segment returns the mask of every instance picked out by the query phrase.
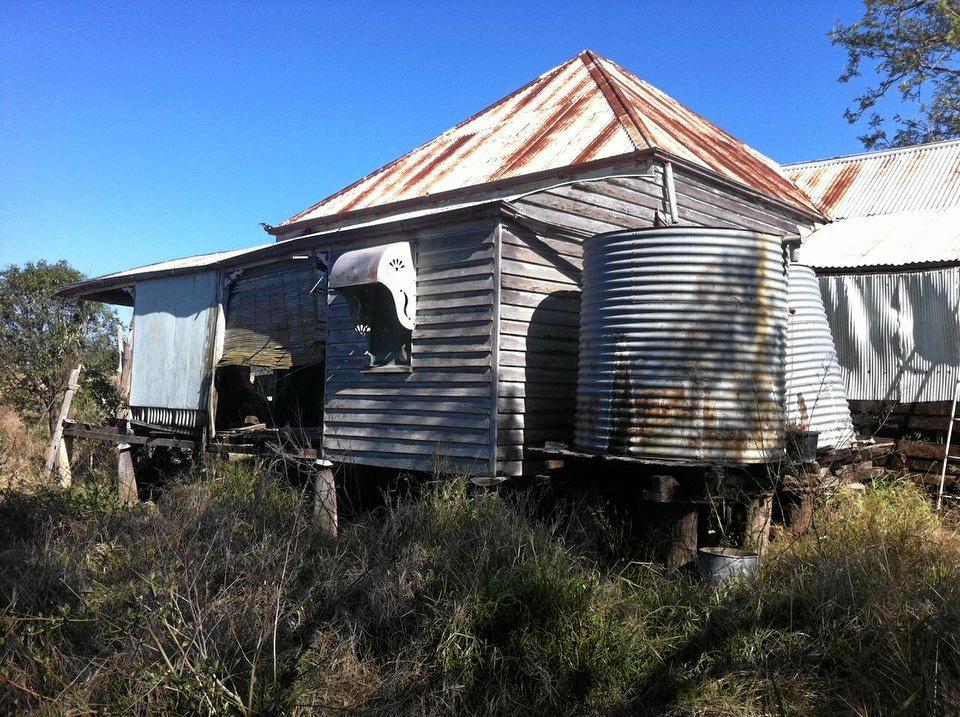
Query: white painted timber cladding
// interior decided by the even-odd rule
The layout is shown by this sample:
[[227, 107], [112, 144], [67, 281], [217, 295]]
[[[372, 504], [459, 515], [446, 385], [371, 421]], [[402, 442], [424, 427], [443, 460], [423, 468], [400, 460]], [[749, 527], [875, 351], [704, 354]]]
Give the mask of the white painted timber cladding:
[[219, 287], [219, 275], [215, 272], [206, 272], [140, 282], [135, 286], [134, 333], [130, 405], [136, 406], [199, 410], [203, 407], [209, 371], [211, 314]]
[[[489, 476], [491, 471], [491, 393], [494, 388], [491, 347], [494, 322], [494, 224], [437, 230], [415, 236], [388, 236], [362, 243], [363, 247], [409, 239], [414, 247], [417, 281], [417, 314], [412, 336], [412, 371], [364, 370], [366, 341], [354, 328], [347, 302], [335, 292], [329, 305], [323, 449], [326, 457], [336, 461], [402, 469]], [[359, 243], [330, 247], [332, 261], [344, 250], [359, 248]]]
[[819, 279], [825, 307], [835, 341], [848, 399], [910, 403], [952, 400], [960, 350], [960, 267], [911, 272], [824, 276]]

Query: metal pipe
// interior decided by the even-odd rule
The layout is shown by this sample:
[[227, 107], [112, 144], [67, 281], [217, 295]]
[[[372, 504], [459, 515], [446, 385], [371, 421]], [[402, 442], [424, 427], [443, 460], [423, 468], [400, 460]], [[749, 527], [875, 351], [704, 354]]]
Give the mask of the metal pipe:
[[664, 180], [667, 192], [668, 208], [672, 224], [678, 224], [679, 222], [675, 185], [672, 162], [668, 161], [664, 163]]
[[945, 477], [948, 462], [953, 430], [954, 425], [956, 421], [956, 409], [958, 401], [960, 398], [960, 370], [958, 370], [951, 411], [950, 422], [948, 428], [940, 479], [936, 509], [940, 510], [944, 491]]

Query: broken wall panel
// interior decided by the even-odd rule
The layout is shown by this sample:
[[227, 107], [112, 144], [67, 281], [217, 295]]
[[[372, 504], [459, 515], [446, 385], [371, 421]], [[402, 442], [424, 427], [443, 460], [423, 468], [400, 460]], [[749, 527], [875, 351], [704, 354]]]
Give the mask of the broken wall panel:
[[230, 284], [225, 310], [226, 318], [223, 355], [219, 362], [220, 366], [235, 365], [259, 366], [280, 369], [319, 363], [323, 360], [326, 337], [326, 292], [322, 287], [316, 292], [310, 292], [324, 276], [312, 257], [247, 269]]
[[134, 329], [134, 345], [132, 361], [130, 407], [176, 410], [170, 411], [154, 411], [149, 415], [160, 420], [165, 416], [178, 416], [177, 423], [199, 421], [194, 412], [202, 412], [209, 384], [213, 316], [219, 284], [219, 275], [215, 272], [205, 272], [141, 282], [136, 285], [133, 323]]

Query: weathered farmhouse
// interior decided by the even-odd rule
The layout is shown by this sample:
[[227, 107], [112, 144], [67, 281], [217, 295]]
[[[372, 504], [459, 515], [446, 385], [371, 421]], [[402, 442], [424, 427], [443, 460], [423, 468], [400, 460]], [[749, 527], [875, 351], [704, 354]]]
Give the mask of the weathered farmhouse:
[[584, 239], [605, 231], [676, 225], [743, 229], [784, 236], [806, 233], [827, 219], [808, 195], [782, 173], [777, 164], [610, 60], [586, 50], [431, 141], [267, 231], [277, 240], [254, 248], [171, 261], [100, 277], [63, 289], [62, 295], [134, 306], [131, 411], [136, 422], [205, 434], [209, 442], [260, 426], [299, 437], [332, 461], [428, 471], [439, 466], [486, 478], [514, 476], [534, 470], [529, 448], [572, 439], [577, 367], [579, 299]]

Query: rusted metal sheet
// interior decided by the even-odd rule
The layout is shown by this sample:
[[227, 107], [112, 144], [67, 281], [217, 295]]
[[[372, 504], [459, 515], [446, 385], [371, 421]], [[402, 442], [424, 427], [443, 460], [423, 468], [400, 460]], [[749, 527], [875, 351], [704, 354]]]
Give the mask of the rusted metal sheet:
[[587, 239], [584, 261], [575, 446], [582, 451], [630, 456], [654, 462], [698, 464], [741, 464], [773, 461], [781, 456], [784, 397], [784, 363], [787, 285], [779, 237], [744, 231], [684, 227], [611, 233]]
[[788, 301], [789, 311], [786, 353], [786, 416], [788, 424], [801, 429], [819, 432], [819, 448], [832, 447], [839, 448], [848, 446], [855, 436], [833, 339], [825, 312], [816, 275], [810, 267], [792, 264], [788, 276]]
[[893, 267], [931, 263], [960, 262], [960, 206], [944, 210], [931, 210], [846, 218], [819, 228], [805, 239], [799, 253], [800, 260], [819, 270], [847, 269], [861, 267]]
[[808, 197], [781, 174], [777, 164], [615, 63], [586, 50], [455, 127], [288, 220], [286, 224], [359, 210], [546, 170], [658, 148], [716, 172], [725, 177], [809, 211], [817, 211]]
[[834, 219], [906, 212], [940, 210], [960, 205], [960, 139], [889, 150], [787, 165], [783, 168], [786, 175], [802, 189]]
[[821, 276], [819, 280], [827, 315], [835, 341], [848, 399], [910, 403], [952, 400], [956, 378], [960, 348], [960, 267], [911, 272]]
[[212, 319], [220, 277], [216, 271], [142, 282], [137, 284], [133, 318], [134, 336], [130, 406], [175, 409], [202, 410], [208, 386]]

